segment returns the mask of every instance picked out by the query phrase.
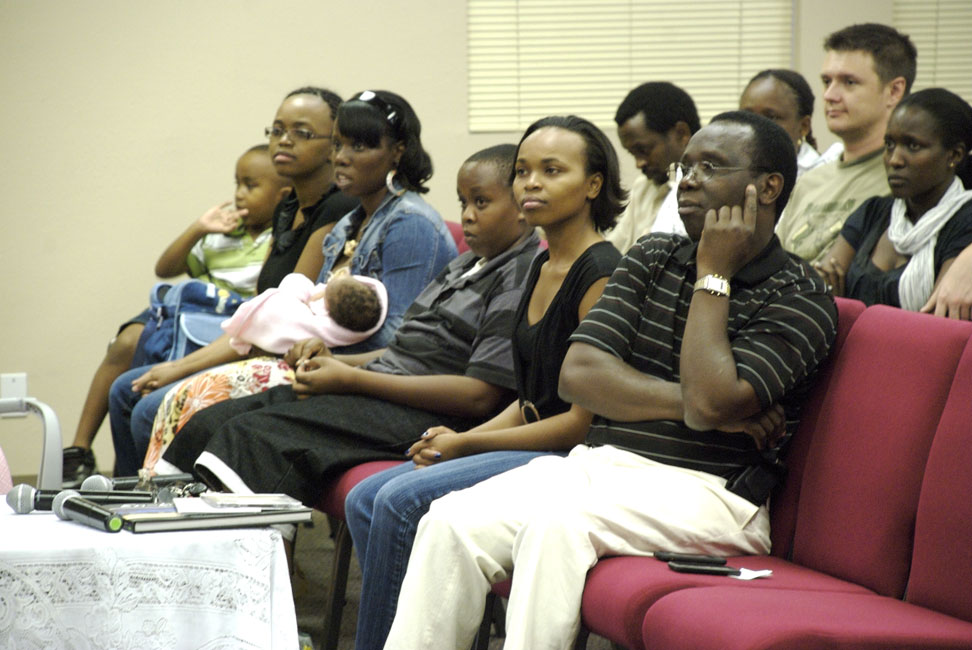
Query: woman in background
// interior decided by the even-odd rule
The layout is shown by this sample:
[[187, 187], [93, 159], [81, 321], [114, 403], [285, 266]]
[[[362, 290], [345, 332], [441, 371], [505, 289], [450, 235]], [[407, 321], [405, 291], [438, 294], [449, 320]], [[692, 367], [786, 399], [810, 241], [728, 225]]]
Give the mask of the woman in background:
[[814, 100], [813, 92], [803, 76], [793, 70], [783, 69], [767, 69], [758, 73], [749, 81], [740, 98], [739, 109], [759, 114], [772, 120], [784, 128], [793, 140], [797, 155], [798, 177], [803, 173], [821, 164], [825, 161], [817, 151], [811, 125]]
[[960, 97], [945, 89], [933, 88], [914, 93], [903, 99], [892, 114], [885, 135], [884, 163], [892, 196], [869, 198], [849, 217], [826, 258], [815, 267], [832, 288], [834, 295], [854, 298], [869, 304], [886, 304], [916, 311], [925, 304], [942, 274], [948, 270], [954, 259], [972, 240], [972, 190], [972, 164], [968, 155], [972, 147], [972, 107]]

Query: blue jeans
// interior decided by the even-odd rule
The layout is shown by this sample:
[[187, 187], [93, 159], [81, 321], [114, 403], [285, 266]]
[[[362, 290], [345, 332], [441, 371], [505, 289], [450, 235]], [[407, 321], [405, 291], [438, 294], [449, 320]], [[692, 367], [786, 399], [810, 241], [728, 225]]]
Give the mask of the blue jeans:
[[419, 469], [411, 462], [383, 471], [364, 480], [353, 488], [347, 496], [345, 507], [346, 518], [362, 571], [362, 587], [355, 643], [356, 650], [379, 649], [383, 647], [396, 611], [398, 596], [419, 521], [428, 510], [432, 501], [450, 492], [466, 488], [498, 474], [525, 464], [534, 458], [550, 452], [516, 451], [498, 451], [470, 456]]
[[134, 392], [131, 387], [132, 382], [150, 369], [152, 365], [130, 369], [118, 377], [112, 385], [109, 394], [109, 417], [116, 459], [114, 469], [114, 476], [134, 476], [142, 466], [151, 436], [155, 415], [167, 392], [176, 382], [156, 390], [143, 397], [140, 393]]

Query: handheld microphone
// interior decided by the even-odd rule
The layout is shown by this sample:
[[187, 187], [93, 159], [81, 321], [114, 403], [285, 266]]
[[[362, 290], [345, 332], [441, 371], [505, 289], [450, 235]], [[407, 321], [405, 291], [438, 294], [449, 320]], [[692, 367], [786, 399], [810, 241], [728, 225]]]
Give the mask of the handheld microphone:
[[[137, 490], [141, 487], [145, 490], [145, 485], [140, 476], [117, 477], [111, 479], [101, 475], [93, 475], [86, 478], [81, 484], [81, 490], [109, 491], [114, 490]], [[189, 483], [195, 480], [191, 474], [185, 473], [166, 475], [160, 475], [152, 477], [147, 480], [149, 485], [157, 488], [176, 483]]]
[[[52, 511], [54, 499], [61, 492], [54, 490], [37, 490], [28, 484], [17, 484], [6, 496], [7, 503], [17, 514], [25, 514], [35, 510]], [[103, 504], [144, 503], [153, 501], [155, 496], [150, 493], [142, 491], [82, 491], [79, 495], [93, 502]]]
[[54, 512], [60, 519], [73, 521], [108, 532], [118, 532], [123, 527], [123, 521], [120, 515], [116, 514], [81, 496], [76, 490], [64, 490], [55, 497], [53, 503]]

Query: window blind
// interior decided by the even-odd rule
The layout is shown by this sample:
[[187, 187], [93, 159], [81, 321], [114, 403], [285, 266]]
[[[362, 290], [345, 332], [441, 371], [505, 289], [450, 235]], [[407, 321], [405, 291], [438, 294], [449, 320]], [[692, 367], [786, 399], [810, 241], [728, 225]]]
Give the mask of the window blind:
[[520, 131], [537, 118], [552, 114], [574, 113], [611, 128], [615, 110], [629, 90], [645, 81], [668, 80], [683, 88], [694, 98], [703, 123], [719, 112], [736, 108], [743, 85], [759, 70], [772, 67], [792, 67], [792, 5], [790, 0], [732, 0], [680, 2], [654, 0], [468, 0], [468, 26], [469, 127], [472, 132]]
[[944, 87], [961, 96], [972, 104], [972, 2], [968, 0], [895, 0], [893, 8], [893, 19], [895, 28], [910, 36], [918, 51], [918, 63], [915, 90], [931, 87]]

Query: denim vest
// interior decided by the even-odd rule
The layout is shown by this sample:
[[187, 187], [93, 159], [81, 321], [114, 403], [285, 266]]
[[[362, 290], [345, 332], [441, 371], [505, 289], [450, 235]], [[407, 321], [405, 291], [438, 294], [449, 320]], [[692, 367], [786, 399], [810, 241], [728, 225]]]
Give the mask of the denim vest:
[[[353, 274], [370, 276], [383, 282], [388, 292], [389, 303], [387, 316], [382, 328], [362, 343], [338, 349], [342, 354], [373, 350], [387, 346], [402, 321], [405, 311], [424, 288], [457, 253], [454, 240], [437, 211], [422, 199], [417, 193], [409, 191], [398, 197], [389, 193], [374, 213], [357, 246], [350, 262], [349, 270]], [[339, 220], [325, 238], [323, 244], [324, 261], [318, 283], [326, 281], [356, 223], [364, 219], [364, 210], [359, 206]]]

